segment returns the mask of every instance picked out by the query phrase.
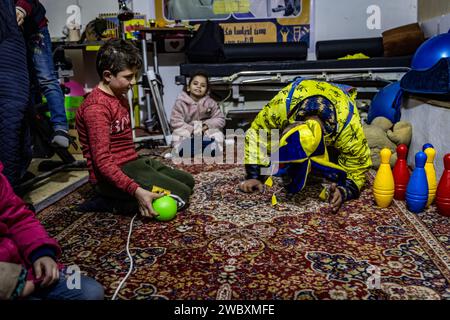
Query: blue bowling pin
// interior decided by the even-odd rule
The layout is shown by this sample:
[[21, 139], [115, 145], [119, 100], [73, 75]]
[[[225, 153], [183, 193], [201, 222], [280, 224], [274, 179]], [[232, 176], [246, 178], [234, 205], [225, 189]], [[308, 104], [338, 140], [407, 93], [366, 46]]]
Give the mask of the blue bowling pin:
[[421, 151], [424, 151], [428, 148], [434, 148], [434, 147], [431, 143], [427, 143], [423, 145], [423, 150]]
[[426, 153], [420, 151], [415, 154], [415, 168], [411, 176], [407, 186], [406, 195], [406, 202], [408, 209], [412, 212], [416, 213], [420, 213], [425, 207], [427, 203], [428, 197], [428, 184], [426, 174], [424, 167], [427, 159]]

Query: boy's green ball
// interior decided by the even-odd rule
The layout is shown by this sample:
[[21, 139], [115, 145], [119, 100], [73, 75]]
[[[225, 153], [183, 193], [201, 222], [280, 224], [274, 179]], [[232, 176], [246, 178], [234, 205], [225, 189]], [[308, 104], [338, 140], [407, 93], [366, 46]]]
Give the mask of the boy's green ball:
[[176, 216], [177, 210], [177, 204], [176, 200], [171, 197], [167, 195], [153, 201], [153, 207], [155, 211], [159, 214], [156, 218], [157, 220], [162, 221], [167, 221], [171, 220]]

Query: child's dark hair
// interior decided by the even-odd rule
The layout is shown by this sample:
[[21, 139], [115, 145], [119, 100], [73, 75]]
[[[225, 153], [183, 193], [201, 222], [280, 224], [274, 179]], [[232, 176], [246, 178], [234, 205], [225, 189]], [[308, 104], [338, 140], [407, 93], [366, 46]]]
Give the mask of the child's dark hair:
[[184, 91], [186, 91], [187, 93], [187, 89], [190, 85], [195, 77], [198, 76], [204, 77], [206, 79], [206, 83], [207, 87], [206, 88], [206, 92], [208, 92], [210, 84], [209, 81], [209, 77], [206, 71], [201, 70], [197, 70], [190, 74], [190, 77], [188, 82], [187, 85], [184, 86]]
[[135, 68], [140, 71], [142, 64], [142, 58], [140, 52], [132, 42], [122, 39], [110, 39], [100, 49], [97, 55], [96, 64], [97, 72], [101, 79], [103, 78], [103, 71], [108, 70], [114, 75], [126, 69], [131, 69]]

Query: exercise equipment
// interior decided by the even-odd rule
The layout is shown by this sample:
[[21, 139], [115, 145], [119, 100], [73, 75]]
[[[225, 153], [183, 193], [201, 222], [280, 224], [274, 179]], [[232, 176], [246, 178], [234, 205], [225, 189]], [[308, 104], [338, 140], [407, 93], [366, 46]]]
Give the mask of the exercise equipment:
[[374, 97], [370, 106], [367, 119], [369, 124], [373, 121], [374, 118], [381, 116], [389, 119], [394, 124], [400, 120], [401, 113], [400, 108], [401, 107], [402, 91], [400, 87], [400, 82], [398, 81], [388, 85], [380, 90]]
[[[137, 136], [135, 130], [139, 127], [139, 123], [136, 123], [134, 117], [131, 117], [131, 122], [133, 141], [142, 145], [146, 145], [147, 148], [157, 144], [162, 140], [166, 146], [171, 144], [171, 132], [168, 119], [164, 109], [163, 98], [163, 84], [159, 72], [159, 68], [157, 56], [157, 43], [156, 34], [152, 28], [144, 28], [139, 31], [141, 42], [141, 46], [143, 61], [143, 67], [144, 71], [142, 75], [142, 80], [138, 83], [144, 91], [146, 112], [146, 118], [143, 122], [146, 130], [150, 135], [141, 136]], [[153, 67], [150, 68], [147, 57], [147, 40], [150, 39], [153, 46], [152, 54], [153, 58]], [[165, 28], [163, 34], [176, 32], [178, 28]], [[134, 114], [134, 107], [132, 99], [129, 95], [130, 107], [130, 114]]]
[[[366, 104], [362, 99], [372, 99], [379, 89], [399, 80], [410, 70], [412, 56], [392, 57], [384, 57], [382, 38], [368, 38], [370, 39], [334, 40], [317, 43], [316, 52], [317, 60], [306, 60], [308, 51], [306, 45], [302, 42], [292, 44], [280, 43], [264, 43], [257, 46], [244, 44], [224, 44], [225, 61], [221, 63], [184, 63], [180, 65], [180, 75], [176, 77], [176, 83], [180, 85], [186, 85], [191, 74], [197, 70], [203, 70], [208, 73], [212, 92], [227, 101], [223, 111], [229, 118], [233, 118], [237, 113], [250, 112], [261, 108], [265, 101], [270, 100], [274, 94], [298, 77], [350, 85], [358, 89], [358, 99]], [[351, 52], [355, 53], [362, 52], [371, 58], [359, 59], [337, 60]]]
[[354, 39], [336, 40], [316, 41], [316, 56], [317, 60], [334, 59], [340, 58], [350, 54], [363, 53], [371, 58], [376, 57], [383, 57], [383, 40], [380, 36], [376, 38], [364, 38]]
[[450, 32], [441, 34], [434, 36], [423, 43], [416, 51], [412, 59], [411, 66], [413, 70], [425, 70], [430, 68], [436, 64], [440, 59], [450, 57]]

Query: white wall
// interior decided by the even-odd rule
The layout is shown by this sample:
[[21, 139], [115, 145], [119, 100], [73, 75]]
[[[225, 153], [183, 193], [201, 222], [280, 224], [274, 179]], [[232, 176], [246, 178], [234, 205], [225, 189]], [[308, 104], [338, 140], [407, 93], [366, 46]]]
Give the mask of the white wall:
[[430, 37], [437, 34], [445, 33], [450, 30], [450, 14], [440, 16], [421, 22], [421, 27], [424, 32], [425, 37]]
[[[118, 0], [39, 0], [45, 7], [47, 11], [47, 17], [49, 20], [49, 28], [50, 34], [54, 37], [62, 37], [62, 30], [68, 16], [66, 13], [66, 8], [70, 5], [78, 5], [81, 9], [81, 18], [82, 28], [84, 28], [88, 22], [94, 19], [101, 13], [114, 13], [118, 11]], [[150, 0], [132, 0], [130, 3], [133, 11], [146, 14], [148, 19], [154, 18], [154, 2]]]
[[[337, 0], [311, 0], [311, 24], [310, 47], [308, 59], [315, 59], [315, 45], [316, 41], [361, 38], [380, 37], [383, 31], [399, 26], [411, 23], [417, 22], [418, 17], [417, 4], [417, 0]], [[369, 29], [367, 25], [367, 20], [372, 15], [367, 13], [368, 7], [374, 5], [378, 6], [380, 14], [380, 29]]]
[[[379, 37], [383, 31], [392, 28], [406, 24], [417, 22], [417, 0], [351, 0], [313, 0], [315, 9], [314, 16], [315, 23], [314, 27], [316, 41], [329, 40], [358, 38]], [[367, 26], [367, 19], [371, 15], [367, 13], [367, 8], [372, 5], [377, 5], [380, 9], [380, 18], [381, 24], [379, 29], [370, 30]]]
[[414, 168], [415, 155], [418, 151], [422, 151], [422, 146], [426, 143], [431, 143], [434, 147], [436, 151], [435, 166], [438, 180], [441, 176], [444, 168], [443, 163], [443, 156], [450, 152], [450, 143], [448, 138], [450, 135], [450, 126], [448, 126], [450, 119], [450, 109], [426, 103], [410, 97], [405, 103], [401, 111], [401, 120], [411, 122], [413, 129], [413, 135], [408, 154], [408, 163]]

